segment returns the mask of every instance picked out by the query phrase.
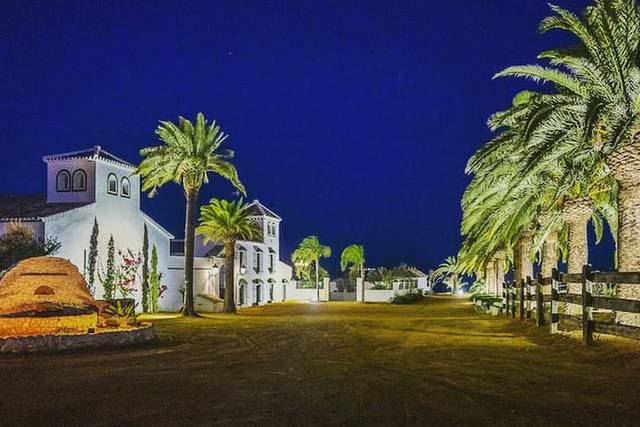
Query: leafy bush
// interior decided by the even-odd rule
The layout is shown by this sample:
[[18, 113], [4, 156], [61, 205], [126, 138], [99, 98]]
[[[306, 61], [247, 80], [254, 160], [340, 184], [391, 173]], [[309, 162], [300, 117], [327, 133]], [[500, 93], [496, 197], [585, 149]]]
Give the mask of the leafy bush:
[[477, 279], [470, 288], [471, 293], [475, 295], [480, 295], [485, 293], [485, 284], [483, 279]]
[[61, 247], [60, 243], [53, 237], [49, 237], [44, 240], [38, 239], [33, 230], [26, 225], [19, 222], [12, 222], [7, 227], [5, 234], [0, 237], [0, 271], [4, 270], [23, 260], [28, 258], [55, 254]]
[[137, 319], [137, 315], [135, 311], [137, 304], [131, 299], [119, 299], [110, 301], [110, 305], [105, 310], [106, 314], [110, 315], [113, 319], [117, 321], [119, 325], [127, 325], [134, 326], [138, 325]]
[[476, 311], [483, 314], [489, 313], [492, 307], [502, 307], [502, 298], [493, 295], [479, 294], [473, 294], [471, 300], [475, 303], [474, 306]]
[[419, 302], [424, 299], [424, 295], [421, 290], [416, 289], [404, 294], [397, 294], [393, 296], [390, 300], [390, 304], [410, 304]]

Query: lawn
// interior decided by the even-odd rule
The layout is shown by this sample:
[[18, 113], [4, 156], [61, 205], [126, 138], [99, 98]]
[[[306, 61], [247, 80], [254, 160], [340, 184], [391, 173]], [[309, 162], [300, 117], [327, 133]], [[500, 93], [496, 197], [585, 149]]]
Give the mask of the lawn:
[[1, 425], [378, 425], [637, 425], [640, 414], [640, 343], [619, 339], [599, 340], [594, 348], [584, 349], [579, 341], [563, 336], [551, 336], [531, 325], [508, 319], [476, 316], [467, 300], [436, 296], [423, 304], [404, 306], [345, 303], [303, 304], [279, 304], [245, 310], [238, 316], [215, 315], [205, 319], [162, 318], [154, 320], [160, 340], [154, 345], [138, 348], [45, 355], [0, 355], [0, 375], [3, 384], [0, 402]]

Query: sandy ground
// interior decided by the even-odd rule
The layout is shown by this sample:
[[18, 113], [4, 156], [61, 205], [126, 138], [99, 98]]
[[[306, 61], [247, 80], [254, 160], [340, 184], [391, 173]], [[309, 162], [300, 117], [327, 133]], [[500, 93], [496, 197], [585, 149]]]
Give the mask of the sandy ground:
[[466, 300], [436, 296], [425, 303], [408, 306], [351, 303], [279, 304], [246, 310], [236, 316], [213, 315], [205, 319], [187, 319], [162, 316], [154, 320], [160, 340], [155, 344], [138, 348], [45, 355], [0, 355], [0, 425], [132, 426], [143, 425], [207, 425], [216, 426], [261, 425], [346, 425], [640, 425], [640, 343], [621, 339], [598, 339], [595, 348], [584, 349], [578, 340], [565, 336], [551, 336], [534, 326], [509, 319], [477, 316]]

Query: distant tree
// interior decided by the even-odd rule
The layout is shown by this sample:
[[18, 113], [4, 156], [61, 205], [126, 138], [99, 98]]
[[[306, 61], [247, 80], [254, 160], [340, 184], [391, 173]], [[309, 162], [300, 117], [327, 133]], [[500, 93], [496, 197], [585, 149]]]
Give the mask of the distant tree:
[[5, 234], [0, 237], [0, 271], [7, 269], [22, 260], [33, 257], [52, 255], [56, 253], [61, 247], [60, 243], [53, 237], [48, 237], [44, 240], [38, 239], [33, 230], [26, 225], [19, 222], [13, 222], [8, 224]]
[[108, 242], [107, 252], [106, 269], [103, 273], [99, 273], [99, 278], [102, 284], [104, 293], [103, 294], [103, 299], [108, 300], [113, 299], [115, 295], [116, 269], [115, 264], [115, 244], [112, 234]]
[[157, 249], [155, 245], [153, 245], [151, 255], [151, 259], [149, 279], [149, 304], [150, 312], [154, 313], [158, 311], [159, 307], [159, 299], [161, 291], [161, 275], [158, 271], [158, 258]]
[[177, 124], [167, 121], [161, 121], [155, 132], [159, 137], [162, 145], [144, 148], [139, 153], [145, 158], [134, 172], [142, 177], [142, 191], [150, 191], [150, 197], [154, 196], [159, 188], [170, 181], [181, 185], [186, 199], [185, 234], [184, 302], [182, 313], [186, 316], [197, 316], [194, 305], [193, 281], [196, 214], [198, 195], [202, 185], [209, 182], [208, 173], [213, 172], [229, 180], [241, 193], [246, 194], [244, 187], [240, 181], [235, 166], [228, 161], [234, 156], [233, 151], [221, 149], [221, 145], [227, 138], [215, 121], [209, 125], [202, 113], [198, 113], [194, 124], [180, 115]]
[[149, 312], [149, 248], [148, 229], [146, 223], [144, 225], [143, 237], [142, 260], [142, 275], [141, 279], [142, 303], [143, 312]]
[[98, 253], [98, 245], [99, 227], [98, 223], [97, 218], [94, 218], [94, 223], [90, 239], [88, 259], [88, 281], [89, 289], [92, 294], [95, 294], [95, 281], [96, 269]]
[[262, 237], [261, 227], [250, 219], [250, 213], [247, 209], [248, 205], [243, 203], [243, 199], [233, 201], [219, 200], [214, 198], [206, 205], [201, 208], [200, 224], [196, 230], [196, 234], [204, 236], [206, 242], [223, 242], [225, 257], [225, 291], [223, 311], [229, 313], [236, 313], [234, 286], [235, 281], [234, 274], [235, 246], [236, 241], [240, 239], [250, 239]]
[[357, 274], [362, 278], [362, 300], [364, 303], [364, 295], [365, 291], [364, 286], [364, 266], [365, 260], [364, 247], [361, 245], [353, 244], [344, 249], [341, 254], [341, 269], [344, 273], [348, 268], [352, 273]]
[[331, 247], [321, 244], [316, 236], [309, 236], [304, 239], [292, 255], [292, 260], [296, 266], [310, 266], [312, 263], [315, 267], [315, 280], [318, 302], [320, 299], [320, 289], [319, 285], [320, 279], [320, 267], [319, 262], [320, 258], [331, 256]]
[[434, 270], [434, 280], [440, 280], [451, 289], [452, 294], [456, 294], [459, 288], [465, 284], [462, 281], [461, 268], [458, 262], [458, 258], [454, 256], [450, 256]]

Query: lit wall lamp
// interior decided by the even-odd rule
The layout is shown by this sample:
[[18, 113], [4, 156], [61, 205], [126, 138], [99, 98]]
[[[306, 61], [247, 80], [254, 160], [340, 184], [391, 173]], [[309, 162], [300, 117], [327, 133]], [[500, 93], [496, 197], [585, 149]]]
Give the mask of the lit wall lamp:
[[241, 275], [245, 275], [246, 271], [246, 266], [240, 266], [240, 273]]

